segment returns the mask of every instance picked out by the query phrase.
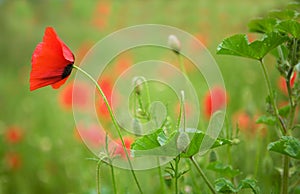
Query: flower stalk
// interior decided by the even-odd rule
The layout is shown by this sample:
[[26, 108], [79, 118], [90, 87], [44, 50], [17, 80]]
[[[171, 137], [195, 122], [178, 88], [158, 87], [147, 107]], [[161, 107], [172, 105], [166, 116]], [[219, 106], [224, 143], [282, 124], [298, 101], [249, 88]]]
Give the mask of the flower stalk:
[[130, 167], [131, 172], [134, 178], [136, 184], [140, 193], [144, 193], [143, 192], [136, 176], [131, 162], [127, 151], [126, 148], [124, 140], [122, 136], [120, 128], [114, 115], [106, 97], [103, 91], [95, 79], [89, 74], [85, 71], [79, 67], [75, 65], [73, 65], [73, 68], [81, 72], [82, 73], [89, 79], [94, 83], [97, 89], [101, 95], [109, 112], [110, 116], [115, 127], [117, 131], [118, 135], [120, 139], [127, 159]]

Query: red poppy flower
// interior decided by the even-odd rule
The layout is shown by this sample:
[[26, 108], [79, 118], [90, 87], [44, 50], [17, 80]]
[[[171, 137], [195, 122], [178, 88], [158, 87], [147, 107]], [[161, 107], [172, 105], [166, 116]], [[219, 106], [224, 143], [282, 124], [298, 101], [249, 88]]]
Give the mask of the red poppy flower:
[[7, 141], [7, 142], [12, 143], [17, 143], [21, 141], [23, 137], [23, 134], [21, 129], [17, 127], [13, 126], [14, 127], [10, 127], [6, 130], [5, 135], [5, 137]]
[[39, 43], [35, 49], [31, 61], [32, 65], [32, 69], [30, 75], [30, 90], [32, 91], [39, 88], [50, 85], [55, 89], [59, 88], [66, 81], [70, 74], [72, 70], [72, 66], [74, 63], [74, 56], [70, 49], [63, 43], [57, 35], [53, 28], [47, 27], [43, 38], [43, 42]]
[[[205, 114], [208, 118], [209, 117], [216, 111], [226, 106], [226, 105], [228, 101], [227, 95], [223, 88], [217, 86], [213, 88], [205, 94], [204, 102]], [[214, 104], [211, 103], [214, 102]]]

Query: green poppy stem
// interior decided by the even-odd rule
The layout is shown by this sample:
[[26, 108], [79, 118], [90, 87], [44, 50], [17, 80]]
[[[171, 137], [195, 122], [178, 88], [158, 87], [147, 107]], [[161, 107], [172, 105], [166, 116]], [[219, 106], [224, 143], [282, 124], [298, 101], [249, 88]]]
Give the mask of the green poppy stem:
[[136, 184], [140, 193], [143, 193], [140, 185], [133, 169], [133, 167], [128, 154], [121, 132], [120, 128], [114, 115], [106, 97], [103, 91], [96, 80], [89, 74], [78, 66], [73, 65], [73, 68], [81, 72], [82, 73], [89, 79], [94, 83], [97, 89], [101, 95], [109, 112], [110, 116], [115, 127], [117, 131], [118, 135], [120, 139], [127, 159], [130, 167], [131, 172], [134, 178]]
[[285, 134], [287, 130], [284, 122], [279, 114], [278, 108], [277, 108], [274, 94], [272, 89], [270, 80], [264, 63], [263, 62], [262, 58], [260, 61], [259, 59], [262, 68], [265, 80], [266, 81], [269, 92], [269, 93], [271, 104], [275, 112], [276, 119], [277, 119], [280, 125], [281, 134]]
[[217, 194], [217, 193], [214, 188], [212, 184], [206, 176], [205, 174], [195, 160], [193, 156], [191, 157], [190, 158], [191, 162], [192, 162], [201, 176], [209, 188], [213, 194]]
[[97, 194], [100, 194], [100, 173], [101, 161], [98, 161], [97, 166], [96, 172], [96, 176], [97, 190]]

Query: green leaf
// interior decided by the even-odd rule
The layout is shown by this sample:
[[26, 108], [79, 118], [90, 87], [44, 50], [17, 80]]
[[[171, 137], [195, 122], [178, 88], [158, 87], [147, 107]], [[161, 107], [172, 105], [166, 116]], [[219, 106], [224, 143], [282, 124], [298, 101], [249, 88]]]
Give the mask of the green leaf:
[[298, 139], [291, 136], [284, 136], [280, 138], [280, 140], [273, 142], [268, 145], [268, 150], [276, 152], [282, 154], [287, 155], [296, 159], [300, 159], [300, 142]]
[[217, 192], [226, 193], [231, 193], [238, 192], [238, 191], [234, 186], [232, 182], [224, 178], [220, 178], [215, 181], [215, 189]]
[[297, 11], [289, 9], [284, 9], [286, 10], [275, 10], [268, 13], [269, 17], [275, 18], [279, 20], [286, 20], [297, 19], [299, 15], [299, 13]]
[[175, 132], [171, 133], [168, 137], [164, 132], [163, 129], [159, 129], [154, 132], [154, 133], [147, 135], [146, 135], [135, 140], [135, 141], [131, 146], [132, 155], [136, 157], [141, 156], [175, 156], [179, 154], [178, 150], [176, 148], [176, 138], [175, 138], [177, 133]]
[[159, 134], [161, 137], [161, 133], [163, 133], [163, 130], [161, 129], [159, 129], [154, 132], [154, 133], [147, 135], [144, 136], [135, 140], [135, 142], [131, 145], [131, 149], [136, 150], [147, 150], [155, 148], [161, 146], [158, 140]]
[[277, 23], [277, 20], [274, 18], [258, 18], [260, 19], [255, 19], [250, 21], [248, 24], [249, 31], [251, 32], [264, 33], [262, 34], [269, 33], [273, 32], [274, 28], [274, 27]]
[[236, 176], [240, 174], [240, 171], [237, 169], [233, 169], [232, 166], [224, 164], [219, 161], [214, 161], [216, 162], [211, 162], [207, 167], [207, 169], [212, 170], [221, 174], [225, 176], [227, 176], [231, 178]]
[[165, 131], [160, 131], [157, 136], [156, 138], [160, 146], [162, 146], [166, 144], [168, 140], [168, 138], [164, 132]]
[[247, 35], [241, 34], [235, 35], [225, 39], [218, 47], [217, 50], [217, 54], [231, 55], [244, 57], [253, 59], [260, 60], [269, 52], [287, 40], [287, 36], [283, 36], [278, 33], [272, 32], [274, 33], [269, 33], [264, 36], [262, 40], [257, 40], [249, 44], [248, 40], [246, 36]]
[[277, 29], [281, 32], [283, 32], [288, 35], [291, 34], [293, 37], [298, 38], [300, 37], [300, 23], [294, 20], [285, 20], [287, 21], [283, 21], [279, 23], [276, 27], [276, 29]]
[[248, 179], [245, 179], [241, 181], [240, 182], [238, 188], [238, 190], [245, 189], [246, 189], [250, 188], [253, 192], [255, 194], [259, 194], [260, 192], [260, 190], [258, 186], [257, 187], [257, 182], [256, 180], [247, 178]]
[[279, 109], [279, 115], [283, 117], [287, 117], [290, 111], [290, 106], [288, 105], [286, 106], [285, 106]]
[[[192, 136], [192, 139], [189, 145], [185, 151], [186, 152], [181, 153], [181, 157], [185, 158], [189, 158], [192, 156], [193, 156], [198, 153], [201, 145], [205, 137], [205, 141], [215, 141], [210, 149], [229, 144], [231, 144], [231, 141], [226, 139], [218, 138], [215, 140], [201, 131], [194, 129], [190, 129], [186, 131]], [[191, 134], [191, 130], [193, 130], [193, 131]]]
[[274, 126], [276, 123], [276, 117], [272, 116], [269, 116], [263, 115], [259, 117], [256, 121], [256, 123], [261, 124], [265, 124], [270, 126]]

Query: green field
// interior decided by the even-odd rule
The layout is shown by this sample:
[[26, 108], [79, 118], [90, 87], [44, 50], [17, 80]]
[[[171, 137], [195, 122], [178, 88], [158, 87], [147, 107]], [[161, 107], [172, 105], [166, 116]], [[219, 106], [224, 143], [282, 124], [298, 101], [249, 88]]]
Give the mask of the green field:
[[[48, 26], [52, 26], [60, 37], [75, 54], [75, 65], [79, 66], [88, 50], [103, 38], [120, 29], [140, 24], [161, 24], [175, 27], [194, 35], [208, 50], [219, 66], [225, 83], [227, 98], [226, 120], [219, 137], [223, 138], [239, 140], [238, 144], [221, 146], [196, 159], [211, 183], [223, 176], [237, 185], [244, 178], [256, 179], [261, 194], [280, 193], [280, 173], [282, 169], [282, 157], [277, 153], [268, 151], [267, 147], [270, 142], [277, 140], [277, 132], [274, 127], [255, 123], [256, 119], [266, 112], [265, 100], [268, 90], [260, 64], [254, 60], [216, 54], [217, 47], [223, 39], [237, 33], [243, 33], [255, 38], [262, 36], [248, 32], [247, 24], [251, 19], [264, 16], [271, 10], [282, 9], [290, 2], [284, 0], [248, 1], [230, 0], [226, 1], [208, 0], [173, 1], [169, 0], [146, 0], [142, 1], [100, 0], [96, 1], [64, 0], [43, 1], [29, 0], [0, 0], [0, 164], [0, 194], [96, 194], [96, 162], [89, 158], [97, 158], [81, 140], [73, 117], [71, 88], [75, 75], [74, 73], [60, 89], [54, 91], [50, 86], [29, 92], [29, 79], [31, 68], [31, 57], [36, 46], [43, 38], [44, 29]], [[145, 47], [132, 49], [119, 55], [108, 65], [99, 81], [102, 88], [107, 95], [114, 83], [124, 70], [139, 62], [153, 59], [167, 61], [178, 66], [176, 54], [169, 50], [155, 47]], [[175, 193], [173, 180], [164, 170], [171, 165], [167, 164], [158, 168], [147, 170], [135, 171], [144, 193]], [[190, 161], [182, 159], [180, 163], [180, 169], [189, 171], [178, 179], [180, 193], [194, 193], [205, 194], [211, 192]], [[202, 75], [191, 62], [185, 59], [186, 69], [199, 98], [200, 113], [198, 129], [207, 127], [209, 119], [205, 111], [205, 98], [208, 88]], [[281, 107], [287, 104], [289, 99], [280, 82], [280, 75], [274, 65], [277, 61], [269, 55], [264, 59], [269, 73], [272, 86], [277, 92], [277, 104]], [[174, 128], [179, 111], [180, 103], [171, 97], [172, 91], [161, 93], [162, 87], [149, 83], [150, 95], [153, 101], [163, 99], [169, 102], [169, 109]], [[139, 193], [130, 171], [114, 167], [118, 193]], [[100, 170], [100, 183], [101, 193], [114, 193], [110, 165], [102, 164]], [[233, 177], [225, 173], [216, 172], [208, 168], [213, 153], [217, 155], [218, 161], [240, 171], [239, 175]], [[299, 160], [293, 160], [291, 166], [290, 193], [300, 193]], [[107, 132], [116, 138], [117, 134], [104, 106], [100, 106], [98, 115]], [[84, 141], [94, 141], [93, 134], [87, 133]], [[121, 98], [118, 107], [132, 102]], [[300, 115], [296, 109], [295, 123], [300, 123]], [[295, 129], [294, 136], [299, 139], [300, 135], [299, 129]], [[251, 189], [245, 189], [237, 193], [252, 193]], [[166, 77], [168, 72], [161, 71], [159, 75]], [[133, 139], [137, 137], [125, 134]], [[121, 90], [120, 95], [125, 92]]]

